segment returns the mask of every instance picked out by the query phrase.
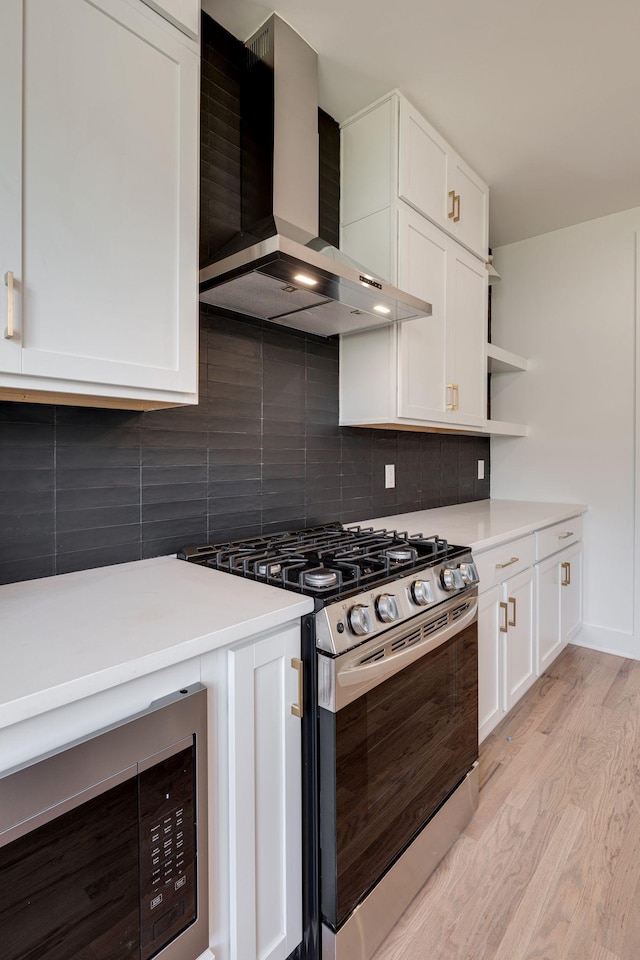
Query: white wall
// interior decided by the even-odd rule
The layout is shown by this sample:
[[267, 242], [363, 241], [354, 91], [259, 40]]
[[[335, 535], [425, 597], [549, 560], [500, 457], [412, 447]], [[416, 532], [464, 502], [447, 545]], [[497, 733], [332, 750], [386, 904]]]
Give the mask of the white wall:
[[634, 633], [634, 567], [636, 480], [636, 311], [637, 233], [640, 229], [640, 208], [627, 211], [496, 249], [493, 260], [503, 281], [493, 287], [493, 342], [531, 359], [531, 370], [523, 374], [493, 376], [493, 417], [531, 424], [528, 438], [492, 440], [491, 497], [588, 503], [585, 532], [585, 627], [576, 642], [640, 659], [640, 635]]

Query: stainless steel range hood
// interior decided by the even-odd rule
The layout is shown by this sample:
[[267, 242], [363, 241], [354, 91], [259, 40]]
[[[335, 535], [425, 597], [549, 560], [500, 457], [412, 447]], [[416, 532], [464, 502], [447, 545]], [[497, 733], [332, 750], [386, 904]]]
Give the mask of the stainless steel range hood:
[[[431, 305], [390, 286], [318, 238], [318, 206], [319, 177], [317, 53], [287, 24], [274, 14], [247, 43], [250, 110], [257, 127], [244, 138], [259, 151], [262, 140], [273, 146], [266, 173], [268, 197], [258, 198], [270, 208], [266, 217], [253, 215], [255, 221], [224, 249], [237, 247], [226, 256], [222, 255], [200, 271], [200, 300], [225, 309], [325, 337], [431, 315]], [[243, 189], [243, 210], [250, 209], [258, 190], [255, 175]], [[263, 136], [265, 123], [273, 114], [273, 129]], [[256, 168], [256, 160], [250, 156], [246, 166]], [[243, 116], [243, 123], [250, 127], [252, 121]]]

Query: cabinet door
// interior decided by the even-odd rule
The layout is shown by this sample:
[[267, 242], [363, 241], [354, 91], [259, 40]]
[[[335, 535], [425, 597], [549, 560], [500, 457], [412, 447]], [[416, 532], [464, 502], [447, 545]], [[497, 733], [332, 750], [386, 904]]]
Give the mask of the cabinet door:
[[142, 0], [147, 4], [188, 35], [195, 39], [199, 36], [200, 13], [200, 0]]
[[496, 586], [479, 596], [478, 611], [478, 651], [479, 711], [479, 741], [482, 742], [504, 716], [503, 695], [503, 654], [502, 635], [500, 631], [500, 602], [502, 594], [500, 586]]
[[149, 16], [146, 7], [121, 0], [29, 0], [8, 0], [8, 7], [24, 16], [23, 87], [22, 226], [23, 274], [19, 279], [22, 303], [20, 330], [23, 374], [58, 380], [196, 392], [197, 295], [196, 253], [197, 217], [198, 57], [192, 45], [170, 26]]
[[447, 315], [447, 267], [450, 242], [440, 229], [427, 220], [411, 211], [403, 209], [398, 213], [398, 282], [400, 287], [432, 304], [432, 316], [405, 322], [398, 327], [398, 416], [417, 419], [442, 419], [445, 409], [445, 350]]
[[503, 587], [503, 600], [507, 605], [507, 629], [505, 649], [505, 709], [510, 710], [535, 680], [534, 643], [534, 569], [528, 569], [505, 583]]
[[485, 260], [488, 254], [488, 188], [458, 155], [452, 153], [450, 157], [449, 172], [449, 192], [454, 192], [457, 196], [455, 213], [460, 218], [456, 222], [450, 217], [448, 229], [453, 229], [456, 239]]
[[487, 311], [488, 286], [486, 269], [482, 263], [458, 244], [452, 242], [448, 273], [449, 287], [447, 295], [448, 309], [446, 354], [447, 383], [453, 385], [447, 389], [453, 393], [450, 415], [452, 420], [471, 425], [483, 423], [486, 417], [487, 387], [486, 371]]
[[[22, 11], [20, 2], [12, 1], [3, 3], [0, 39], [0, 146], [0, 372], [19, 373], [21, 365], [21, 352], [18, 332], [20, 328], [19, 311], [20, 300], [18, 285], [22, 275], [21, 262], [21, 176], [22, 154]], [[13, 299], [16, 334], [13, 339], [6, 339], [4, 335], [8, 322], [9, 305], [8, 290], [4, 283], [4, 276], [9, 271], [15, 276], [16, 286]]]
[[445, 229], [451, 230], [447, 207], [449, 148], [443, 139], [408, 102], [400, 100], [399, 142], [398, 195], [423, 215]]
[[297, 702], [298, 690], [297, 672], [291, 667], [291, 660], [300, 656], [300, 632], [297, 626], [229, 653], [230, 861], [231, 960], [284, 960], [302, 939], [301, 800], [301, 721], [291, 713], [291, 705]]
[[536, 672], [540, 676], [559, 653], [562, 647], [561, 620], [561, 591], [560, 582], [561, 566], [556, 555], [536, 565], [537, 591], [537, 661]]
[[567, 644], [579, 630], [582, 624], [582, 563], [583, 553], [582, 542], [564, 550], [559, 558], [560, 568], [560, 584], [561, 616], [560, 633], [563, 646]]

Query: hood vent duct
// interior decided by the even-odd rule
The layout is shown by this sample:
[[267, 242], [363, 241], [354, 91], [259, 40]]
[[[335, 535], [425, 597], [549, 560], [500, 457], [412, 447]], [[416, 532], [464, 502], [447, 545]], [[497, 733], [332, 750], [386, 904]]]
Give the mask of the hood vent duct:
[[385, 283], [318, 238], [319, 178], [317, 53], [287, 24], [274, 14], [247, 43], [247, 62], [242, 87], [242, 231], [219, 251], [214, 262], [200, 270], [200, 300], [216, 306], [322, 336], [329, 336], [430, 315], [432, 306]]

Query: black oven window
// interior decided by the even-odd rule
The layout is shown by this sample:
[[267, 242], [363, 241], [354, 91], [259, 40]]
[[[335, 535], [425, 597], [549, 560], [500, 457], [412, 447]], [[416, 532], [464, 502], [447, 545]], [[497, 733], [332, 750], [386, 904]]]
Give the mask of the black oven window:
[[334, 714], [320, 710], [322, 912], [325, 919], [335, 930], [397, 859], [468, 772], [477, 757], [477, 627], [474, 623], [442, 645]]
[[0, 935], [2, 960], [139, 960], [138, 850], [137, 783], [134, 777], [14, 841], [0, 849]]

